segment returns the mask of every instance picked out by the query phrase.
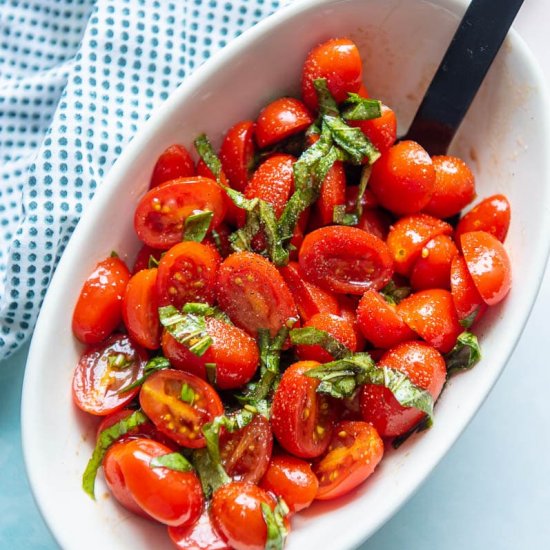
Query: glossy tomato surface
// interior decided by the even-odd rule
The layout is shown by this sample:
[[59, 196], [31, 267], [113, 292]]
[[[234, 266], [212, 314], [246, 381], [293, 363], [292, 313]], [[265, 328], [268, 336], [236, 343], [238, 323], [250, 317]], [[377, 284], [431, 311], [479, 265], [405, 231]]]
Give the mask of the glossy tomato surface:
[[223, 171], [229, 181], [231, 187], [239, 191], [244, 192], [248, 183], [254, 161], [255, 149], [254, 139], [255, 124], [251, 121], [241, 121], [230, 128], [225, 136], [220, 149], [220, 158], [222, 165]]
[[183, 145], [175, 144], [167, 148], [159, 157], [154, 167], [151, 178], [150, 187], [152, 188], [171, 180], [183, 177], [190, 177], [195, 175], [195, 165], [189, 152]]
[[182, 550], [232, 550], [230, 546], [225, 542], [215, 530], [212, 525], [208, 511], [206, 509], [194, 524], [187, 526], [168, 527], [168, 533], [170, 538], [177, 549]]

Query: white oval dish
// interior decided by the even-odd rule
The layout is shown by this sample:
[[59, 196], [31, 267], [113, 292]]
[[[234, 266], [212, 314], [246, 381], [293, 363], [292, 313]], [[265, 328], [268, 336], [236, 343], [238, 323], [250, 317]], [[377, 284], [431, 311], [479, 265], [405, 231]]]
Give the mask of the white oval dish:
[[[96, 503], [81, 490], [81, 475], [92, 450], [96, 424], [73, 406], [71, 398], [72, 373], [82, 349], [70, 333], [72, 311], [82, 283], [95, 264], [114, 249], [132, 261], [139, 245], [132, 228], [133, 209], [146, 188], [155, 159], [164, 148], [177, 142], [190, 146], [194, 136], [205, 131], [217, 146], [223, 132], [239, 119], [255, 117], [262, 106], [275, 96], [296, 92], [302, 63], [310, 47], [332, 36], [349, 36], [359, 45], [365, 64], [365, 80], [371, 95], [382, 99], [396, 110], [402, 131], [406, 128], [464, 10], [465, 2], [457, 0], [304, 0], [288, 6], [242, 35], [188, 78], [138, 134], [114, 166], [80, 222], [59, 264], [40, 313], [27, 363], [22, 402], [22, 430], [25, 461], [32, 489], [42, 513], [59, 544], [65, 549], [106, 548], [110, 550], [171, 548], [165, 529], [130, 514], [110, 499], [100, 475], [96, 487]], [[550, 169], [548, 159], [550, 123], [541, 74], [524, 43], [512, 31], [499, 54], [450, 151], [468, 160], [476, 173], [479, 196], [503, 191], [511, 200], [513, 215], [507, 246], [512, 258], [515, 285], [505, 302], [488, 314], [479, 331], [484, 359], [474, 370], [453, 379], [437, 404], [435, 427], [388, 453], [372, 478], [346, 498], [314, 506], [293, 519], [293, 529], [287, 544], [288, 550], [327, 548], [327, 540], [332, 550], [353, 548], [369, 536], [406, 501], [454, 443], [490, 391], [519, 338], [536, 297], [545, 266], [550, 240]]]

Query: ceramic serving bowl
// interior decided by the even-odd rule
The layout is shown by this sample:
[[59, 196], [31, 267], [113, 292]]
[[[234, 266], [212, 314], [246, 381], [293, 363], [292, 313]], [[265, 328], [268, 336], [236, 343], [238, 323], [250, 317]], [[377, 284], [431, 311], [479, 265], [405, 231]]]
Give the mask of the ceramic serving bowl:
[[[95, 264], [114, 249], [131, 262], [139, 247], [132, 225], [134, 206], [147, 188], [152, 168], [161, 150], [176, 142], [190, 146], [194, 137], [205, 131], [217, 146], [224, 131], [241, 118], [255, 118], [260, 108], [275, 96], [296, 93], [302, 65], [309, 48], [330, 37], [349, 36], [357, 43], [364, 60], [365, 81], [371, 95], [395, 108], [402, 131], [406, 129], [466, 6], [460, 0], [306, 0], [291, 4], [240, 37], [188, 78], [143, 128], [116, 163], [79, 224], [56, 271], [37, 324], [27, 365], [22, 406], [23, 446], [28, 475], [40, 509], [59, 544], [66, 549], [100, 548], [119, 549], [171, 548], [165, 529], [127, 512], [110, 498], [100, 475], [96, 487], [97, 501], [93, 501], [81, 490], [81, 475], [93, 447], [96, 423], [72, 406], [71, 376], [82, 349], [71, 334], [71, 315], [81, 285]], [[453, 378], [437, 404], [434, 428], [414, 437], [396, 451], [389, 451], [374, 475], [351, 495], [331, 503], [318, 504], [294, 518], [288, 550], [327, 548], [327, 540], [332, 550], [352, 548], [368, 537], [404, 503], [451, 447], [486, 397], [504, 367], [524, 327], [541, 282], [550, 240], [549, 106], [545, 103], [542, 76], [525, 45], [513, 31], [505, 42], [450, 151], [468, 161], [474, 170], [480, 197], [499, 192], [509, 196], [513, 213], [507, 245], [512, 260], [514, 285], [506, 300], [487, 315], [478, 330], [483, 352], [482, 362], [472, 371]]]

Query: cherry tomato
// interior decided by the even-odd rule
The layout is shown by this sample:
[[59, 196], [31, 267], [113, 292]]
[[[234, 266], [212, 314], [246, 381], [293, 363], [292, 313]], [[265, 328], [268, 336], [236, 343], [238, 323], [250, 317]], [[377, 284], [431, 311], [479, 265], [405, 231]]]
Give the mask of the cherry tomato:
[[333, 223], [334, 206], [345, 204], [346, 200], [346, 178], [343, 163], [337, 160], [333, 165], [328, 172], [322, 184], [319, 198], [316, 203], [316, 213], [319, 218], [320, 225], [329, 225]]
[[210, 511], [210, 515], [213, 526], [230, 547], [236, 550], [264, 550], [267, 539], [267, 527], [263, 515], [261, 504], [265, 502], [273, 511], [276, 504], [272, 496], [258, 486], [249, 483], [235, 482], [223, 486], [213, 493]]
[[369, 290], [364, 294], [359, 303], [357, 310], [357, 317], [359, 328], [366, 339], [373, 345], [378, 348], [390, 348], [404, 341], [416, 339], [416, 335], [399, 316], [396, 310], [396, 306], [390, 304], [377, 292], [373, 290]]
[[181, 145], [176, 144], [167, 148], [159, 157], [156, 163], [151, 177], [150, 188], [152, 188], [171, 180], [184, 177], [191, 177], [195, 175], [195, 167], [191, 156], [187, 149]]
[[417, 260], [421, 255], [423, 247], [431, 240], [438, 235], [448, 235], [452, 234], [452, 226], [443, 221], [425, 214], [418, 214], [399, 219], [390, 229], [387, 239], [387, 244], [394, 262], [395, 271], [402, 275], [409, 276]]
[[140, 271], [144, 269], [148, 269], [150, 264], [151, 257], [155, 260], [157, 265], [160, 260], [162, 255], [165, 252], [162, 250], [154, 249], [144, 244], [137, 253], [132, 270], [132, 274], [135, 274]]
[[501, 242], [504, 242], [509, 228], [511, 215], [510, 205], [507, 199], [504, 195], [498, 194], [489, 197], [483, 200], [465, 215], [459, 222], [456, 228], [455, 235], [456, 242], [460, 247], [460, 239], [462, 234], [474, 231], [485, 231], [491, 234]]
[[270, 492], [283, 499], [291, 512], [295, 513], [310, 506], [316, 496], [319, 483], [309, 463], [290, 455], [283, 454], [272, 457], [267, 470], [260, 484], [263, 489]]
[[360, 128], [363, 133], [373, 144], [380, 152], [386, 151], [395, 143], [397, 136], [397, 119], [394, 111], [386, 105], [382, 104], [381, 109], [381, 116], [373, 119], [360, 121], [348, 121], [350, 126]]
[[458, 255], [452, 260], [450, 279], [451, 292], [458, 317], [460, 321], [466, 319], [476, 312], [475, 318], [476, 322], [483, 314], [487, 308], [487, 306], [479, 293], [469, 272], [465, 261], [462, 256]]
[[362, 76], [362, 62], [356, 45], [350, 39], [342, 38], [329, 40], [317, 46], [310, 51], [303, 66], [301, 82], [302, 96], [307, 106], [314, 111], [318, 108], [317, 95], [314, 86], [314, 79], [325, 78], [329, 90], [338, 103], [348, 98], [348, 92], [356, 92], [360, 89]]
[[208, 379], [207, 364], [215, 364], [214, 374], [211, 383], [221, 389], [235, 389], [248, 382], [255, 374], [259, 361], [259, 353], [255, 340], [244, 331], [230, 324], [212, 317], [206, 317], [206, 329], [212, 340], [212, 344], [203, 355], [199, 357], [194, 354], [184, 345], [179, 343], [167, 332], [163, 333], [162, 342], [163, 352], [173, 367], [189, 372], [203, 379]]
[[366, 343], [365, 339], [359, 327], [356, 313], [358, 304], [359, 303], [358, 296], [352, 296], [340, 295], [338, 301], [340, 308], [340, 316], [348, 321], [353, 327], [355, 333], [357, 345], [357, 351], [361, 351], [364, 350]]
[[200, 482], [196, 474], [192, 471], [186, 472], [178, 471], [162, 466], [151, 466], [152, 459], [169, 454], [174, 451], [156, 441], [148, 439], [138, 439], [119, 444], [122, 448], [109, 456], [111, 460], [116, 460], [120, 475], [127, 489], [137, 504], [144, 512], [158, 521], [167, 525], [190, 525], [197, 521], [201, 514], [204, 503], [204, 499]]
[[319, 229], [306, 235], [299, 253], [299, 262], [301, 268], [308, 279], [322, 287], [336, 293], [362, 294], [370, 288], [381, 289], [390, 279], [393, 272], [393, 262], [386, 244], [375, 236], [353, 227], [341, 226], [331, 226]]
[[258, 483], [267, 470], [273, 447], [273, 438], [269, 421], [262, 414], [257, 414], [249, 424], [240, 430], [232, 433], [225, 431], [220, 435], [220, 452], [223, 466], [228, 475], [235, 481]]
[[455, 344], [458, 336], [463, 330], [459, 322], [450, 291], [439, 289], [431, 289], [414, 293], [400, 302], [397, 307], [397, 313], [414, 332], [440, 352], [445, 353], [449, 352]]
[[377, 208], [362, 209], [363, 211], [356, 227], [362, 230], [372, 234], [385, 241], [386, 240], [390, 229], [392, 218], [387, 212]]
[[268, 104], [260, 113], [256, 122], [256, 130], [255, 134], [258, 145], [262, 148], [272, 145], [290, 136], [305, 130], [312, 124], [314, 120], [307, 108], [300, 100], [290, 97], [282, 97]]
[[494, 305], [504, 299], [511, 287], [511, 265], [510, 260], [501, 242], [491, 234], [484, 231], [472, 231], [461, 235], [461, 245], [468, 270], [478, 291], [486, 304]]
[[[353, 352], [357, 350], [357, 343], [353, 325], [347, 320], [339, 316], [327, 313], [320, 313], [313, 316], [305, 323], [304, 327], [313, 327], [329, 334], [344, 345]], [[298, 357], [302, 360], [306, 360], [317, 361], [321, 363], [329, 362], [334, 360], [331, 354], [322, 347], [318, 345], [298, 345], [296, 349]]]
[[432, 195], [429, 202], [424, 208], [424, 212], [433, 216], [443, 218], [451, 217], [457, 214], [475, 198], [475, 181], [474, 176], [467, 164], [459, 158], [451, 156], [433, 156], [432, 160], [435, 171], [435, 182]]
[[412, 289], [419, 290], [434, 288], [439, 288], [450, 289], [450, 273], [452, 260], [458, 254], [458, 250], [450, 236], [446, 235], [438, 235], [428, 242], [422, 249], [420, 257], [417, 260], [412, 271], [410, 279]]
[[218, 301], [220, 306], [236, 325], [255, 337], [259, 329], [269, 329], [272, 337], [292, 319], [296, 319], [298, 315], [293, 298], [284, 280], [273, 264], [261, 256], [248, 252], [237, 252], [228, 257], [221, 265], [218, 274]]
[[204, 424], [223, 414], [223, 405], [216, 391], [207, 383], [201, 379], [189, 373], [172, 369], [166, 369], [154, 373], [143, 383], [140, 394], [140, 404], [144, 412], [161, 432], [167, 435], [182, 446], [192, 448], [200, 448], [205, 446], [205, 440], [201, 430]]
[[197, 176], [196, 177], [182, 178], [170, 181], [150, 190], [140, 201], [136, 209], [134, 217], [134, 226], [138, 236], [144, 243], [153, 248], [166, 250], [181, 242], [184, 231], [185, 222], [188, 217], [198, 211], [210, 211], [214, 213], [209, 229], [215, 229], [221, 222], [225, 216], [226, 208], [222, 191], [216, 182], [210, 179]]
[[81, 290], [73, 313], [72, 324], [72, 332], [82, 343], [93, 344], [101, 342], [115, 330], [122, 320], [122, 302], [126, 286], [130, 278], [130, 274], [124, 262], [119, 257], [110, 257], [97, 264], [94, 270], [86, 280]]
[[422, 210], [429, 202], [435, 183], [435, 171], [430, 156], [418, 143], [411, 141], [401, 141], [382, 153], [381, 157], [373, 164], [369, 186], [383, 207], [398, 215], [414, 214]]
[[301, 361], [290, 366], [284, 373], [274, 395], [271, 413], [271, 420], [273, 432], [281, 446], [290, 453], [302, 458], [312, 458], [320, 455], [325, 451], [329, 444], [332, 432], [334, 411], [325, 395], [316, 393], [320, 381], [303, 375], [307, 371], [320, 365], [314, 361]]
[[384, 444], [375, 428], [370, 423], [359, 421], [343, 421], [335, 426], [334, 433], [326, 454], [313, 464], [313, 470], [319, 480], [319, 488], [316, 496], [317, 500], [329, 500], [348, 493], [362, 483], [371, 475], [382, 458], [384, 451]]
[[187, 241], [178, 244], [171, 248], [163, 257], [159, 263], [156, 286], [159, 306], [173, 305], [180, 310], [188, 302], [205, 302], [211, 304], [215, 301], [215, 283], [218, 269], [221, 259], [217, 251], [208, 245], [192, 241]]
[[122, 305], [122, 311], [124, 323], [132, 339], [143, 347], [153, 350], [160, 346], [160, 340], [161, 330], [158, 313], [158, 303], [156, 287], [157, 268], [142, 270], [132, 276], [126, 288]]
[[[381, 368], [386, 367], [397, 370], [406, 374], [413, 384], [428, 391], [435, 401], [442, 390], [446, 377], [446, 369], [445, 362], [440, 353], [431, 346], [420, 341], [402, 343], [385, 353], [377, 365]], [[395, 437], [406, 433], [422, 420], [424, 413], [413, 407], [402, 407], [388, 388], [381, 386], [366, 384], [361, 391], [361, 410], [365, 421], [373, 425], [381, 437]]]
[[255, 124], [251, 121], [242, 121], [231, 127], [225, 136], [220, 149], [220, 158], [224, 174], [226, 175], [232, 188], [242, 192], [246, 189], [254, 160], [255, 150], [254, 140]]
[[177, 549], [182, 550], [232, 550], [230, 546], [217, 534], [212, 525], [208, 511], [204, 510], [198, 521], [191, 525], [172, 527], [168, 527], [168, 534]]
[[[353, 186], [348, 186], [346, 189], [346, 212], [353, 212], [356, 207], [357, 197], [359, 189], [358, 184]], [[371, 209], [380, 206], [380, 204], [378, 200], [371, 190], [367, 188], [363, 194], [361, 198], [361, 204], [364, 209]]]
[[94, 415], [107, 415], [125, 406], [132, 400], [139, 390], [138, 388], [123, 393], [119, 393], [123, 388], [133, 383], [143, 375], [143, 370], [148, 357], [143, 349], [132, 343], [126, 335], [114, 334], [103, 343], [90, 346], [82, 355], [74, 372], [72, 386], [73, 399], [76, 405], [84, 411]]

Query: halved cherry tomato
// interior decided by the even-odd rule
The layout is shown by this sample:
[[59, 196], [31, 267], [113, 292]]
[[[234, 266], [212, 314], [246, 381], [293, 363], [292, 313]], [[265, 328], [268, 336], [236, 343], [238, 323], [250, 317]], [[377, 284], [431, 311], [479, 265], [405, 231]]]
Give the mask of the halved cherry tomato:
[[377, 208], [364, 208], [358, 223], [356, 227], [362, 230], [372, 234], [385, 241], [386, 240], [391, 226], [392, 218], [387, 211]]
[[471, 202], [475, 197], [475, 181], [474, 176], [467, 164], [461, 159], [456, 157], [443, 155], [444, 156], [433, 156], [432, 161], [436, 176], [433, 191], [430, 200], [423, 210], [426, 213], [436, 217], [445, 218], [453, 216], [458, 213]]
[[312, 124], [314, 119], [306, 107], [300, 100], [290, 97], [282, 97], [272, 102], [262, 109], [256, 122], [256, 129], [255, 134], [258, 145], [262, 148], [272, 145], [290, 136], [305, 130]]
[[404, 341], [416, 339], [416, 335], [399, 316], [394, 305], [390, 304], [377, 292], [373, 290], [369, 290], [362, 297], [357, 310], [357, 317], [359, 328], [366, 339], [373, 345], [378, 348], [390, 348]]
[[439, 288], [450, 289], [450, 273], [452, 260], [458, 254], [458, 250], [450, 236], [446, 235], [438, 235], [428, 242], [422, 249], [420, 256], [417, 260], [412, 271], [410, 279], [412, 289], [419, 290], [434, 288]]
[[429, 241], [438, 235], [448, 235], [452, 234], [452, 226], [443, 221], [425, 214], [418, 214], [399, 219], [390, 229], [387, 239], [387, 244], [394, 261], [395, 271], [402, 275], [409, 276], [415, 263], [420, 256], [423, 248]]
[[371, 475], [382, 458], [384, 451], [384, 444], [375, 428], [370, 423], [359, 421], [343, 421], [335, 426], [333, 436], [326, 454], [313, 464], [313, 470], [319, 480], [319, 488], [316, 496], [317, 500], [329, 500], [348, 493], [362, 483]]
[[159, 348], [161, 331], [158, 312], [158, 301], [156, 288], [157, 268], [142, 270], [132, 276], [126, 288], [122, 306], [122, 311], [124, 323], [132, 339], [143, 347], [153, 350]]
[[320, 365], [314, 361], [301, 361], [290, 366], [284, 373], [274, 395], [271, 413], [271, 420], [273, 432], [281, 446], [287, 451], [296, 456], [303, 458], [311, 458], [319, 456], [325, 451], [330, 441], [335, 413], [326, 396], [315, 392], [319, 384], [319, 380], [305, 376], [305, 372]]
[[122, 302], [126, 286], [130, 278], [130, 274], [124, 262], [119, 257], [110, 257], [97, 264], [94, 270], [86, 280], [81, 290], [73, 313], [72, 324], [72, 332], [82, 343], [93, 344], [101, 342], [115, 330], [122, 320]]
[[290, 455], [283, 454], [272, 457], [265, 474], [260, 483], [261, 487], [270, 492], [283, 499], [288, 506], [291, 512], [295, 513], [310, 506], [316, 496], [319, 483], [309, 463]]
[[383, 207], [398, 215], [414, 214], [422, 210], [429, 202], [435, 182], [435, 171], [429, 154], [417, 143], [413, 141], [401, 141], [382, 153], [381, 157], [373, 164], [369, 185], [371, 189]]
[[153, 248], [165, 250], [181, 242], [184, 231], [185, 222], [188, 217], [198, 211], [213, 211], [213, 216], [209, 229], [215, 229], [221, 222], [225, 216], [226, 208], [222, 191], [216, 182], [210, 179], [196, 176], [173, 180], [150, 190], [139, 202], [134, 215], [134, 226], [138, 236], [143, 242]]
[[511, 287], [511, 265], [509, 257], [501, 242], [491, 234], [484, 231], [472, 231], [461, 235], [461, 245], [468, 270], [478, 291], [486, 304], [494, 305], [504, 299]]
[[168, 533], [177, 550], [232, 550], [230, 546], [222, 539], [214, 529], [211, 522], [208, 510], [204, 510], [198, 521], [191, 525], [172, 527], [168, 527]]
[[459, 255], [452, 260], [450, 279], [451, 292], [459, 320], [463, 321], [476, 312], [475, 321], [479, 320], [487, 308], [487, 306], [479, 293], [469, 272], [465, 261], [463, 257]]
[[107, 415], [122, 408], [132, 400], [139, 390], [138, 388], [123, 393], [119, 393], [123, 388], [133, 383], [143, 375], [143, 370], [148, 356], [143, 349], [136, 345], [125, 335], [115, 334], [103, 343], [90, 346], [82, 355], [74, 372], [72, 386], [73, 399], [76, 405], [84, 411], [94, 415]]
[[456, 228], [455, 235], [456, 242], [460, 247], [460, 239], [462, 234], [474, 231], [485, 231], [491, 234], [501, 242], [504, 242], [509, 228], [511, 215], [510, 205], [507, 198], [503, 194], [498, 194], [489, 197], [483, 200], [465, 215], [459, 222]]
[[384, 152], [394, 145], [397, 137], [397, 119], [394, 111], [386, 105], [382, 104], [381, 109], [381, 116], [373, 119], [360, 121], [348, 121], [350, 126], [360, 128], [363, 133], [373, 144], [380, 152]]
[[[305, 323], [304, 327], [313, 327], [329, 334], [344, 345], [354, 353], [357, 348], [357, 343], [353, 325], [347, 320], [339, 316], [327, 313], [320, 313], [313, 316]], [[329, 362], [334, 360], [331, 354], [322, 347], [318, 345], [307, 345], [303, 344], [296, 347], [298, 357], [302, 360], [306, 360], [317, 361], [321, 363]]]
[[459, 322], [450, 291], [442, 289], [431, 289], [414, 293], [400, 302], [397, 307], [397, 313], [414, 332], [442, 353], [448, 353], [455, 344], [458, 336], [463, 330]]
[[156, 287], [159, 306], [173, 305], [179, 309], [189, 302], [205, 302], [211, 304], [215, 301], [215, 283], [221, 258], [215, 249], [207, 245], [192, 241], [187, 241], [178, 244], [171, 248], [163, 257], [159, 263], [157, 277]]
[[353, 227], [341, 226], [331, 226], [322, 228], [307, 234], [299, 253], [299, 262], [302, 270], [308, 279], [322, 287], [336, 293], [362, 294], [370, 288], [379, 289], [386, 285], [393, 273], [393, 262], [386, 244], [375, 236]]
[[132, 274], [135, 274], [140, 271], [144, 269], [148, 269], [150, 267], [150, 263], [151, 257], [158, 264], [164, 251], [162, 250], [154, 249], [146, 245], [143, 245], [138, 252], [134, 261], [132, 270]]
[[181, 145], [176, 144], [167, 148], [158, 158], [151, 177], [150, 188], [152, 188], [171, 180], [184, 177], [190, 177], [195, 175], [195, 167], [191, 155], [185, 147]]
[[248, 252], [238, 252], [231, 255], [221, 264], [218, 274], [218, 301], [220, 306], [237, 326], [242, 328], [255, 337], [259, 328], [268, 329], [273, 337], [289, 320], [298, 318], [297, 310], [292, 296], [284, 280], [273, 264], [261, 256]]
[[205, 447], [205, 439], [201, 430], [202, 426], [224, 412], [223, 405], [214, 388], [201, 379], [189, 373], [172, 369], [158, 371], [147, 378], [142, 386], [140, 394], [140, 404], [144, 412], [161, 432], [165, 434], [184, 447], [195, 448]]
[[242, 192], [246, 189], [254, 160], [255, 151], [254, 138], [255, 126], [253, 122], [248, 120], [239, 122], [230, 128], [225, 136], [220, 149], [220, 160], [222, 164], [223, 171], [227, 177], [232, 188]]
[[354, 296], [340, 295], [338, 301], [340, 307], [340, 311], [339, 315], [348, 321], [353, 327], [355, 333], [357, 345], [357, 351], [361, 351], [364, 350], [366, 343], [365, 339], [358, 325], [357, 312], [357, 308], [359, 301], [359, 296]]
[[220, 452], [223, 466], [228, 475], [235, 481], [258, 483], [267, 470], [273, 447], [273, 438], [269, 421], [262, 414], [257, 414], [249, 424], [240, 430], [232, 433], [224, 430], [220, 437]]
[[214, 378], [209, 381], [219, 389], [235, 389], [245, 384], [253, 377], [259, 363], [259, 352], [255, 340], [248, 334], [242, 330], [230, 324], [212, 317], [207, 317], [205, 321], [207, 331], [213, 342], [205, 353], [200, 357], [194, 354], [184, 345], [179, 343], [167, 332], [163, 333], [162, 342], [163, 352], [173, 367], [189, 372], [206, 380], [210, 374], [206, 369], [206, 364], [215, 364]]
[[234, 482], [223, 486], [213, 493], [210, 511], [210, 518], [215, 529], [230, 546], [236, 550], [264, 550], [267, 539], [267, 527], [263, 515], [261, 504], [265, 502], [273, 511], [277, 503], [271, 495], [259, 487], [250, 483]]
[[137, 439], [123, 443], [119, 443], [120, 448], [109, 456], [109, 460], [116, 460], [120, 475], [124, 484], [138, 506], [147, 514], [163, 524], [176, 526], [183, 525], [190, 525], [197, 521], [201, 514], [204, 503], [204, 499], [200, 482], [196, 474], [192, 471], [186, 472], [178, 471], [162, 466], [151, 465], [152, 459], [173, 453], [172, 449], [150, 439]]
[[362, 63], [358, 48], [351, 40], [343, 38], [329, 40], [315, 47], [309, 52], [302, 70], [301, 87], [303, 100], [309, 108], [315, 111], [318, 107], [317, 95], [314, 86], [314, 79], [325, 78], [329, 90], [338, 103], [348, 98], [348, 92], [357, 92], [362, 84]]
[[[386, 367], [397, 370], [406, 374], [413, 384], [428, 391], [435, 401], [442, 390], [446, 377], [446, 369], [445, 362], [440, 353], [431, 346], [422, 342], [414, 341], [400, 344], [383, 355], [378, 364], [380, 368]], [[365, 421], [370, 422], [382, 437], [396, 437], [407, 432], [423, 419], [424, 413], [413, 407], [402, 407], [388, 388], [381, 386], [366, 384], [361, 391], [361, 410]]]
[[320, 195], [315, 205], [316, 209], [316, 214], [319, 218], [320, 225], [329, 225], [333, 223], [334, 207], [338, 205], [343, 205], [346, 201], [346, 177], [342, 161], [337, 161], [331, 167], [322, 183]]

